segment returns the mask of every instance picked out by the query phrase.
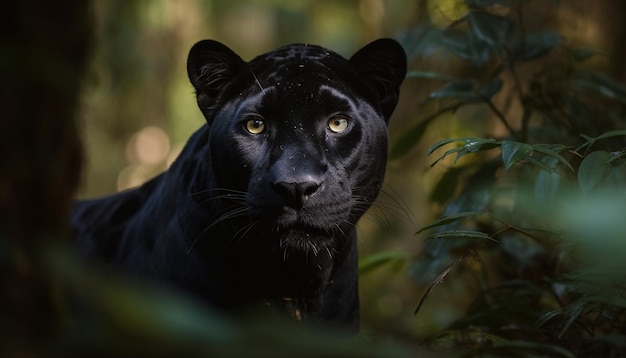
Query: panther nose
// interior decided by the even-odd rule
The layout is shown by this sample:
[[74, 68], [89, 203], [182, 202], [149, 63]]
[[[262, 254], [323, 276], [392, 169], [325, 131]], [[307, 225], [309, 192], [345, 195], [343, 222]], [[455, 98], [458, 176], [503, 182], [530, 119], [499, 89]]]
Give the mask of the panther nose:
[[309, 181], [293, 183], [281, 181], [274, 183], [274, 190], [285, 200], [287, 205], [299, 210], [304, 205], [305, 201], [319, 189], [320, 185], [319, 183], [313, 181]]

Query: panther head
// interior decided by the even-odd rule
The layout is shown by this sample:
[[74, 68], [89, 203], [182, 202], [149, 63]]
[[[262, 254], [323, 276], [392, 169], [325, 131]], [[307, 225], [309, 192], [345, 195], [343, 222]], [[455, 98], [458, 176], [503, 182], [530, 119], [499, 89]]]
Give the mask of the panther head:
[[280, 246], [293, 249], [316, 250], [330, 247], [350, 230], [375, 199], [382, 184], [387, 159], [387, 123], [398, 101], [399, 87], [406, 73], [406, 57], [401, 45], [390, 39], [381, 39], [368, 44], [348, 59], [322, 47], [302, 44], [285, 46], [246, 62], [225, 45], [209, 40], [200, 41], [190, 51], [187, 67], [189, 77], [196, 91], [198, 104], [210, 127], [209, 141], [211, 161], [217, 188], [234, 193], [245, 193], [246, 222], [254, 228], [272, 235]]

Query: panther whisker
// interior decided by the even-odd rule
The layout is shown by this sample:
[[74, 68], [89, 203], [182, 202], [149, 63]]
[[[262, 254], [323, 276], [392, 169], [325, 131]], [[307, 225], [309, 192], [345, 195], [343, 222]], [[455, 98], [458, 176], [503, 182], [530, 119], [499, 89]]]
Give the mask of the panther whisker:
[[344, 219], [343, 224], [347, 224], [346, 225], [351, 227], [352, 228], [356, 228], [356, 224], [349, 221], [349, 220], [345, 220]]
[[233, 237], [233, 242], [239, 242], [244, 241], [249, 232], [251, 232], [254, 227], [259, 225], [260, 224], [257, 220], [246, 225], [237, 231]]
[[[363, 219], [372, 221], [384, 227], [390, 228], [396, 226], [399, 217], [403, 222], [408, 222], [412, 227], [416, 227], [413, 219], [414, 217], [409, 207], [398, 192], [390, 184], [384, 184], [384, 189], [380, 189], [378, 198], [373, 202], [368, 211], [369, 202], [358, 196], [353, 196], [353, 212], [356, 214], [364, 214]], [[355, 191], [364, 190], [367, 188], [357, 187]], [[363, 207], [360, 204], [367, 207]]]
[[201, 190], [191, 193], [190, 192], [190, 196], [196, 196], [201, 194], [205, 194], [211, 192], [222, 192], [234, 194], [239, 194], [243, 196], [247, 195], [247, 192], [245, 191], [236, 190], [232, 189], [224, 188], [210, 188], [208, 189]]
[[315, 257], [317, 257], [319, 252], [319, 251], [316, 245], [315, 245], [311, 243], [307, 240], [310, 244], [309, 246], [310, 246], [312, 250]]
[[215, 219], [207, 226], [202, 230], [201, 230], [199, 234], [195, 236], [187, 252], [187, 256], [190, 254], [200, 238], [204, 236], [210, 229], [223, 222], [230, 219], [240, 216], [243, 214], [247, 214], [248, 208], [246, 207], [240, 207], [227, 212], [222, 214]]
[[283, 250], [283, 262], [286, 262], [289, 257], [289, 253], [288, 252], [289, 246], [284, 244], [284, 239], [282, 236], [279, 241], [278, 249], [279, 248]]
[[193, 215], [196, 211], [202, 208], [207, 204], [214, 201], [223, 200], [228, 200], [237, 203], [241, 204], [245, 204], [247, 193], [243, 191], [234, 190], [230, 189], [218, 188], [214, 188], [212, 189], [208, 189], [195, 192], [189, 195], [192, 197], [211, 192], [227, 192], [226, 194], [216, 195], [210, 197], [196, 203], [196, 205], [187, 212], [186, 215], [189, 216]]
[[[416, 225], [414, 221], [415, 215], [411, 210], [409, 206], [403, 198], [401, 194], [396, 191], [391, 185], [385, 183], [384, 187], [386, 188], [380, 190], [380, 194], [383, 194], [379, 198], [373, 205], [384, 205], [384, 209], [391, 209], [395, 210], [395, 213], [398, 214], [406, 219], [415, 227]], [[387, 198], [391, 199], [391, 203], [383, 199]]]
[[212, 201], [217, 200], [229, 200], [243, 202], [247, 199], [247, 194], [245, 193], [225, 193], [223, 194], [215, 195], [209, 196], [211, 197], [206, 198], [199, 202], [201, 204], [205, 204]]
[[333, 256], [329, 248], [330, 247], [325, 247], [325, 249], [328, 255], [329, 260], [332, 260], [333, 258]]
[[337, 229], [336, 230], [340, 237], [341, 236], [345, 236], [346, 234], [339, 224], [338, 223], [334, 223], [334, 227], [333, 230]]
[[253, 68], [248, 67], [251, 73], [254, 78], [256, 83], [261, 90], [261, 91], [264, 95], [266, 94], [265, 90], [261, 84], [257, 77], [252, 69]]

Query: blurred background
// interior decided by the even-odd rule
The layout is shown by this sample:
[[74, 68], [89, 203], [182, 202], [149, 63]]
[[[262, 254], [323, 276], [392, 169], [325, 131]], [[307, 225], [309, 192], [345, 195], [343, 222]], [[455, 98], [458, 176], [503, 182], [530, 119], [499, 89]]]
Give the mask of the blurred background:
[[[426, 28], [442, 29], [452, 24], [467, 12], [467, 3], [455, 0], [323, 0], [267, 1], [188, 0], [114, 1], [94, 0], [93, 5], [95, 45], [81, 95], [79, 119], [87, 157], [78, 197], [101, 196], [138, 185], [165, 169], [174, 160], [189, 136], [205, 121], [196, 105], [192, 88], [187, 78], [185, 66], [188, 50], [196, 41], [209, 38], [225, 43], [246, 60], [281, 45], [296, 42], [314, 43], [330, 48], [347, 57], [368, 42], [381, 37], [394, 37], [402, 42], [410, 55], [410, 70], [425, 70], [459, 76], [472, 73], [472, 66], [439, 49]], [[496, 120], [483, 120], [492, 116], [485, 107], [471, 107], [443, 115], [430, 126], [419, 142], [407, 153], [390, 161], [385, 188], [378, 203], [359, 224], [361, 257], [389, 261], [406, 256], [418, 257], [423, 242], [413, 234], [441, 213], [443, 203], [432, 193], [441, 176], [454, 164], [448, 163], [432, 168], [424, 150], [437, 140], [464, 136], [471, 133], [503, 133], [504, 128]], [[405, 260], [397, 260], [398, 264], [375, 269], [363, 274], [361, 284], [362, 311], [365, 329], [422, 332], [436, 331], [458, 317], [465, 309], [468, 302], [462, 291], [455, 291], [454, 281], [434, 293], [427, 308], [416, 318], [412, 313], [426, 288], [412, 280]], [[614, 61], [624, 50], [617, 46], [624, 32], [615, 32], [618, 10], [624, 7], [619, 1], [573, 1], [524, 1], [526, 30], [547, 29], [560, 32], [569, 44], [586, 45], [603, 54], [589, 64], [620, 76], [624, 73], [621, 64]], [[418, 78], [408, 78], [405, 82], [400, 103], [391, 124], [390, 135], [392, 143], [437, 107], [431, 103], [425, 103], [429, 93], [442, 84]], [[518, 6], [516, 2], [497, 2], [505, 15], [509, 6]], [[529, 66], [525, 74], [537, 71], [538, 67]], [[454, 192], [453, 182], [446, 190]]]

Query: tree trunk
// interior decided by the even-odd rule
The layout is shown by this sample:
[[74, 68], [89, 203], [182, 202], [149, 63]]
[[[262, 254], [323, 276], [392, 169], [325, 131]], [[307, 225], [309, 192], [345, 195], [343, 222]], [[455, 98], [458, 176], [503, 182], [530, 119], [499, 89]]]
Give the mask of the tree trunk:
[[10, 0], [4, 3], [0, 16], [0, 67], [2, 82], [0, 101], [1, 114], [0, 127], [0, 316], [4, 326], [0, 338], [0, 356], [32, 356], [42, 352], [58, 327], [60, 317], [55, 302], [54, 283], [41, 259], [43, 248], [51, 241], [59, 241], [68, 237], [68, 214], [73, 196], [78, 184], [82, 159], [81, 147], [76, 124], [76, 110], [83, 71], [87, 62], [91, 38], [90, 1], [72, 0], [59, 2]]

